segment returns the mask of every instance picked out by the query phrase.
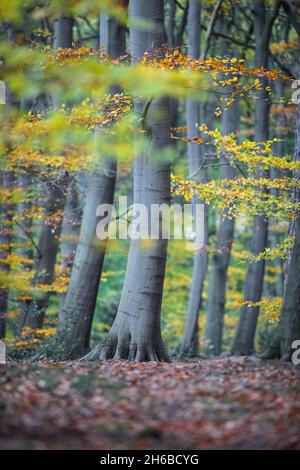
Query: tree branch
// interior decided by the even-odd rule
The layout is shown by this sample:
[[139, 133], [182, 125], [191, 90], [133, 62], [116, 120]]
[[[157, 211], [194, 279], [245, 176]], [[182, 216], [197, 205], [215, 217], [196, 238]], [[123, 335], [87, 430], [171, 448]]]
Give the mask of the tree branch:
[[295, 18], [297, 17], [295, 10], [294, 12], [290, 4], [287, 4], [289, 3], [285, 1], [281, 1], [281, 5], [283, 8], [291, 24], [294, 28], [297, 34], [299, 43], [300, 43], [300, 22]]
[[223, 0], [218, 0], [214, 7], [209, 25], [207, 31], [204, 49], [203, 53], [201, 57], [202, 60], [205, 60], [207, 56], [210, 45], [210, 43], [214, 26], [219, 12], [221, 6], [223, 2]]
[[23, 232], [31, 242], [35, 249], [36, 249], [38, 254], [38, 258], [40, 259], [42, 258], [42, 254], [39, 248], [35, 242], [32, 236], [28, 233], [25, 230], [21, 224], [15, 220], [14, 221], [14, 222]]

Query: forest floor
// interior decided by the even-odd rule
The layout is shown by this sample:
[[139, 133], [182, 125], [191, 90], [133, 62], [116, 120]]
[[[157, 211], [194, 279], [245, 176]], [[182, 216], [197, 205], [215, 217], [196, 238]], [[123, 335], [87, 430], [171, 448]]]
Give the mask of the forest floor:
[[254, 358], [221, 358], [198, 362], [163, 364], [148, 363], [138, 364], [122, 362], [90, 363], [64, 363], [46, 362], [34, 363], [22, 362], [0, 367], [0, 449], [153, 449], [175, 450], [227, 448], [244, 449], [300, 449], [300, 371], [289, 365], [274, 361], [264, 362]]

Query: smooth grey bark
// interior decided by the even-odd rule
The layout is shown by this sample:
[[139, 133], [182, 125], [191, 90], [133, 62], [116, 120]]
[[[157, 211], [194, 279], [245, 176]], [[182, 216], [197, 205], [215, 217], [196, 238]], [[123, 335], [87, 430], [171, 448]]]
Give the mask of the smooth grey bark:
[[[144, 248], [140, 240], [131, 240], [124, 283], [117, 315], [110, 331], [103, 343], [95, 347], [84, 359], [88, 360], [103, 359], [127, 359], [133, 361], [158, 361], [169, 360], [162, 339], [160, 329], [160, 317], [167, 249], [167, 240], [159, 239], [153, 246]], [[151, 102], [143, 124], [149, 135], [150, 144], [142, 155], [136, 155], [134, 163], [134, 203], [143, 203], [150, 210], [150, 204], [168, 204], [170, 200], [170, 165], [168, 161], [156, 163], [152, 156], [160, 154], [170, 143], [170, 106], [168, 97]], [[132, 19], [146, 19], [153, 24], [151, 28], [145, 30], [133, 26], [130, 31], [131, 56], [134, 61], [139, 60], [143, 55], [145, 51], [160, 47], [165, 41], [164, 22], [164, 0], [131, 0], [130, 9]], [[135, 111], [141, 113], [143, 109], [143, 104], [136, 100], [135, 105]]]
[[[194, 253], [193, 262], [192, 278], [186, 319], [185, 324], [184, 332], [179, 352], [179, 357], [193, 357], [198, 354], [199, 344], [199, 335], [198, 326], [199, 312], [201, 308], [204, 282], [207, 269], [208, 257], [207, 251], [208, 235], [207, 225], [208, 219], [208, 211], [205, 205], [205, 241], [203, 249]], [[188, 53], [191, 58], [196, 59], [200, 58], [200, 40], [201, 18], [201, 2], [197, 0], [190, 0], [188, 8]], [[188, 131], [188, 139], [199, 135], [199, 131], [201, 108], [199, 103], [187, 98], [186, 109], [186, 115]], [[200, 146], [190, 141], [187, 145], [189, 174], [194, 174], [201, 166], [203, 162], [203, 158]], [[200, 182], [201, 176], [195, 178]], [[200, 203], [196, 199], [194, 203]]]
[[[49, 285], [53, 283], [56, 259], [59, 247], [59, 242], [62, 225], [62, 221], [52, 224], [45, 221], [42, 225], [39, 237], [38, 250], [36, 255], [35, 266], [36, 274], [32, 285], [40, 283]], [[29, 303], [21, 320], [21, 327], [26, 326], [34, 329], [42, 327], [49, 300], [50, 292], [39, 292]], [[63, 176], [58, 181], [46, 183], [49, 196], [46, 203], [45, 213], [45, 217], [52, 216], [57, 212], [63, 210], [65, 201], [65, 189], [67, 185], [67, 178]], [[59, 16], [54, 23], [54, 37], [53, 48], [65, 47], [71, 47], [72, 43], [72, 37], [73, 19], [69, 17]], [[54, 106], [58, 105], [57, 99], [53, 97]]]
[[[272, 14], [267, 13], [267, 9], [264, 0], [255, 0], [253, 3], [255, 46], [255, 66], [267, 68], [269, 55], [269, 45], [273, 23], [278, 12], [279, 2], [276, 3], [274, 11]], [[259, 307], [244, 305], [241, 310], [240, 318], [231, 351], [235, 354], [248, 355], [254, 353], [254, 341], [259, 311]], [[257, 96], [255, 108], [255, 140], [259, 142], [269, 139], [269, 118], [270, 102], [266, 89], [267, 83], [267, 79], [262, 79], [262, 85], [261, 90], [257, 92]], [[247, 302], [257, 303], [261, 300], [265, 267], [265, 260], [259, 260], [249, 265], [245, 282], [244, 301]], [[268, 219], [263, 215], [258, 215], [254, 217], [252, 240], [251, 238], [251, 254], [255, 256], [266, 249], [268, 237]], [[266, 176], [266, 175], [258, 172], [257, 177]]]
[[[55, 343], [55, 354], [64, 359], [73, 359], [81, 357], [86, 354], [89, 348], [91, 327], [101, 276], [106, 247], [106, 243], [97, 239], [96, 227], [99, 220], [96, 215], [97, 207], [102, 204], [113, 204], [117, 167], [116, 161], [107, 157], [102, 157], [92, 171], [86, 176], [87, 184], [86, 200], [83, 212], [80, 235], [72, 270], [70, 282], [64, 304], [60, 313]], [[114, 19], [105, 14], [100, 15], [100, 43], [111, 57], [117, 58], [125, 54], [125, 28]], [[97, 143], [101, 130], [95, 129], [95, 154], [98, 155]], [[111, 90], [112, 94], [120, 90]]]
[[96, 234], [97, 219], [96, 212], [98, 205], [105, 203], [112, 204], [114, 193], [116, 166], [115, 162], [103, 158], [100, 168], [88, 176], [88, 191], [84, 208], [78, 245], [72, 269], [70, 282], [63, 307], [60, 313], [55, 341], [56, 349], [55, 354], [64, 359], [74, 359], [80, 357], [88, 351], [91, 325], [99, 287], [103, 263], [106, 245], [98, 240]]
[[[298, 216], [296, 220], [291, 222], [289, 228], [289, 236], [295, 236], [295, 243], [293, 249], [288, 255], [286, 260], [284, 286], [283, 299], [284, 297], [283, 308], [279, 321], [276, 339], [278, 338], [279, 348], [279, 355], [284, 360], [291, 360], [292, 348], [293, 341], [300, 338], [300, 305], [299, 294], [300, 290], [299, 277], [300, 236], [300, 217]], [[295, 135], [294, 161], [300, 161], [300, 106], [298, 102], [298, 108]], [[296, 18], [287, 2], [283, 2], [283, 6], [297, 34], [299, 47], [300, 45], [300, 23]], [[293, 191], [293, 201], [296, 203], [300, 201], [300, 191], [297, 186]], [[294, 178], [300, 181], [300, 170], [294, 171]]]
[[[223, 329], [226, 294], [227, 275], [231, 254], [231, 249], [234, 237], [234, 219], [227, 217], [226, 212], [221, 219], [219, 224], [216, 243], [214, 252], [211, 258], [211, 270], [209, 280], [209, 284], [207, 306], [207, 312], [205, 334], [205, 350], [207, 355], [217, 355], [221, 354], [222, 348]], [[236, 100], [230, 109], [224, 112], [222, 118], [222, 131], [223, 135], [227, 135], [231, 133], [236, 133], [238, 125], [239, 116], [238, 103]], [[230, 165], [226, 163], [225, 159], [221, 159], [221, 163], [225, 166], [220, 166], [220, 178], [233, 179], [236, 175], [235, 169]]]
[[[284, 295], [283, 309], [279, 321], [278, 330], [278, 334], [280, 349], [280, 355], [283, 360], [291, 360], [292, 348], [292, 344], [294, 340], [300, 339], [300, 216], [298, 216], [295, 222], [290, 226], [290, 230], [295, 236], [295, 243], [292, 251], [288, 259]], [[295, 142], [294, 161], [300, 161], [300, 107], [298, 103], [298, 110], [295, 137]], [[299, 203], [299, 188], [295, 188], [293, 196], [294, 201]], [[294, 177], [300, 180], [300, 171], [296, 170]]]
[[295, 225], [295, 242], [289, 264], [288, 277], [282, 312], [279, 320], [278, 333], [280, 344], [280, 357], [284, 360], [291, 360], [291, 356], [293, 351], [292, 345], [294, 340], [300, 340], [300, 268], [299, 270], [300, 262], [300, 217], [298, 216]]
[[72, 17], [65, 16], [60, 14], [54, 21], [54, 28], [53, 47], [54, 49], [61, 48], [69, 48], [72, 46], [73, 30], [73, 25], [74, 21]]
[[[284, 360], [291, 360], [291, 344], [294, 339], [299, 339], [299, 324], [297, 318], [299, 314], [299, 300], [297, 296], [297, 290], [299, 286], [297, 278], [298, 274], [297, 269], [295, 269], [295, 262], [297, 262], [297, 250], [299, 250], [299, 238], [298, 220], [294, 220], [290, 222], [288, 233], [289, 236], [295, 236], [296, 241], [293, 250], [288, 253], [284, 270], [283, 295], [284, 303], [278, 326], [275, 331], [270, 344], [260, 356], [264, 359], [269, 359], [281, 357]], [[296, 6], [282, 0], [281, 4], [287, 16], [290, 23], [293, 27], [297, 35], [299, 47], [300, 45], [300, 23], [297, 18]], [[300, 130], [299, 105], [296, 125], [294, 159], [296, 161], [300, 161]], [[299, 202], [300, 198], [300, 192], [298, 187], [294, 188], [292, 197], [294, 202]], [[300, 171], [296, 170], [294, 176], [295, 179], [300, 179]], [[293, 265], [290, 264], [293, 256]]]

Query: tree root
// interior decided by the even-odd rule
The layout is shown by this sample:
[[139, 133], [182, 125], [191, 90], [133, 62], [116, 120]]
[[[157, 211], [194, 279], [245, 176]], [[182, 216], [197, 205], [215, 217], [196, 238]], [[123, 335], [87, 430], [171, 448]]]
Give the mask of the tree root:
[[80, 361], [115, 360], [115, 361], [122, 360], [127, 360], [131, 362], [170, 362], [170, 359], [164, 346], [161, 340], [158, 345], [157, 344], [140, 341], [141, 342], [133, 342], [129, 335], [118, 336], [112, 333], [109, 333], [104, 341], [99, 344], [86, 355], [80, 359]]

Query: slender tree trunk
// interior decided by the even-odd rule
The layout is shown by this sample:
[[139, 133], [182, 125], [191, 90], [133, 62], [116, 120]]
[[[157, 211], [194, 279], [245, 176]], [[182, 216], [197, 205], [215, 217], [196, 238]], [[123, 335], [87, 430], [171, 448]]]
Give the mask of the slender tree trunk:
[[[13, 218], [15, 207], [13, 204], [4, 204], [1, 206], [0, 221], [0, 260], [8, 258], [12, 251], [11, 244], [13, 236]], [[0, 280], [0, 339], [5, 337], [7, 312], [8, 308], [9, 292], [9, 285], [8, 278], [10, 271], [10, 263], [0, 263], [0, 274], [3, 273], [4, 281], [4, 286], [1, 286], [1, 277]], [[0, 169], [0, 184], [5, 189], [11, 190], [16, 182], [15, 179], [15, 175], [11, 172], [4, 169]], [[6, 113], [8, 117], [13, 110], [19, 108], [20, 104], [16, 99], [14, 95], [8, 87], [5, 91], [6, 105]], [[11, 43], [12, 47], [15, 46], [15, 29], [10, 25], [8, 25], [7, 32], [7, 40]]]
[[[69, 184], [65, 201], [64, 214], [62, 224], [61, 235], [62, 239], [60, 246], [63, 270], [70, 270], [72, 266], [74, 256], [76, 248], [76, 244], [75, 240], [78, 233], [78, 217], [76, 217], [76, 223], [72, 223], [75, 216], [75, 212], [78, 208], [78, 198], [76, 189]], [[70, 48], [72, 44], [72, 31], [74, 22], [72, 18], [60, 15], [57, 19], [55, 23], [54, 48]], [[62, 294], [60, 297], [60, 313], [61, 311], [65, 300], [66, 294]], [[58, 100], [54, 97], [54, 106], [58, 106], [59, 104]]]
[[[10, 204], [2, 204], [0, 219], [0, 260], [8, 257], [11, 252], [12, 230], [13, 230], [12, 223], [14, 207]], [[9, 276], [10, 269], [10, 265], [5, 263], [1, 264], [1, 273], [4, 277], [4, 286], [0, 288], [0, 339], [5, 337], [7, 311], [8, 307], [9, 289], [7, 286], [8, 279], [5, 279], [6, 276]], [[1, 179], [0, 180], [4, 189], [12, 189], [15, 181], [14, 176], [11, 172], [1, 171]]]
[[[18, 250], [18, 254], [28, 260], [33, 261], [34, 257], [34, 243], [28, 238], [32, 236], [33, 221], [31, 215], [29, 218], [27, 213], [32, 207], [32, 202], [25, 201], [18, 204], [17, 209], [18, 214], [20, 217], [20, 224], [18, 232], [18, 241], [21, 245]], [[20, 174], [18, 177], [18, 186], [27, 192], [32, 185], [31, 176], [27, 174]], [[23, 321], [26, 317], [27, 306], [28, 304], [27, 300], [21, 300], [19, 303], [21, 312], [20, 317], [21, 322], [18, 326], [18, 333], [20, 333], [22, 329], [23, 325]]]
[[[226, 212], [221, 219], [219, 225], [215, 250], [211, 260], [211, 271], [210, 275], [207, 305], [207, 313], [205, 335], [205, 350], [208, 355], [217, 355], [221, 354], [222, 346], [224, 316], [226, 295], [227, 273], [230, 261], [231, 249], [234, 237], [234, 218], [228, 218]], [[237, 100], [235, 101], [231, 108], [224, 112], [222, 118], [222, 131], [223, 135], [227, 135], [231, 133], [236, 133], [238, 125], [239, 113]], [[225, 159], [221, 159], [221, 163], [226, 165], [220, 167], [220, 178], [233, 179], [236, 174], [235, 169], [231, 166], [226, 164]]]
[[[265, 2], [262, 0], [255, 0], [253, 5], [254, 9], [254, 28], [256, 48], [255, 57], [255, 66], [267, 68], [269, 54], [268, 50], [274, 16], [272, 20], [268, 15]], [[232, 348], [234, 354], [248, 355], [254, 353], [254, 341], [259, 311], [259, 307], [244, 305], [242, 308], [238, 326]], [[267, 79], [262, 79], [262, 83], [261, 90], [257, 92], [257, 97], [255, 109], [255, 138], [257, 142], [269, 139], [269, 118], [270, 102], [266, 89], [267, 83]], [[261, 300], [265, 267], [265, 260], [259, 260], [249, 265], [246, 278], [244, 297], [245, 302], [257, 303]], [[268, 236], [268, 221], [264, 215], [259, 215], [254, 217], [254, 223], [251, 244], [251, 254], [255, 256], [266, 249]], [[266, 174], [259, 173], [256, 177], [266, 176]]]
[[[44, 216], [46, 220], [50, 220], [52, 222], [43, 222], [39, 238], [38, 249], [36, 254], [35, 269], [36, 272], [33, 283], [33, 287], [39, 284], [51, 285], [54, 279], [56, 258], [59, 246], [59, 241], [61, 230], [61, 220], [56, 220], [58, 212], [63, 208], [65, 197], [62, 189], [52, 187], [49, 192], [49, 198], [47, 201], [47, 205]], [[50, 293], [40, 290], [30, 302], [22, 319], [22, 327], [28, 327], [34, 329], [42, 327], [46, 311], [48, 306]]]
[[[63, 307], [59, 317], [56, 339], [56, 354], [65, 359], [79, 357], [86, 353], [89, 347], [90, 331], [101, 275], [105, 251], [105, 244], [97, 240], [96, 233], [97, 220], [96, 211], [98, 205], [106, 203], [112, 204], [114, 194], [116, 163], [108, 159], [101, 161], [102, 173], [101, 168], [88, 176], [88, 191], [82, 219], [80, 235], [72, 270], [70, 282]], [[112, 176], [106, 176], [106, 172]]]
[[[97, 239], [96, 234], [96, 228], [98, 221], [96, 214], [97, 207], [101, 204], [112, 204], [113, 202], [117, 168], [116, 161], [109, 158], [102, 157], [100, 162], [87, 177], [87, 192], [78, 245], [71, 274], [70, 283], [63, 307], [60, 312], [56, 340], [57, 353], [62, 358], [77, 358], [86, 354], [89, 348], [91, 327], [101, 276], [106, 247], [106, 243]], [[125, 54], [125, 29], [114, 19], [103, 13], [100, 18], [100, 43], [111, 57], [119, 57]], [[96, 129], [95, 136], [95, 152], [97, 152], [97, 141], [100, 131]], [[116, 93], [117, 89], [111, 92]]]
[[[276, 278], [276, 282], [264, 282], [264, 295], [282, 297], [283, 293], [284, 275], [284, 265], [281, 259], [275, 257], [275, 260], [270, 262], [266, 261], [266, 270], [268, 265], [276, 267], [277, 271], [275, 276]], [[282, 157], [286, 154], [285, 149], [285, 128], [287, 125], [287, 119], [284, 112], [284, 104], [277, 105], [278, 113], [276, 116], [276, 123], [274, 131], [274, 135], [279, 141], [274, 143], [274, 151], [277, 156]], [[275, 248], [280, 243], [281, 239], [280, 235], [277, 231], [270, 228], [269, 231], [269, 244], [271, 248]], [[278, 81], [275, 85], [276, 95], [276, 99], [279, 100], [284, 94], [284, 85], [283, 81]], [[280, 171], [276, 168], [271, 168], [270, 173], [270, 179], [280, 178]], [[277, 197], [281, 194], [278, 188], [271, 188], [270, 193], [272, 196]]]
[[176, 20], [175, 22], [176, 16], [176, 4], [175, 0], [168, 0], [169, 6], [169, 14], [166, 33], [167, 35], [168, 45], [170, 48], [174, 48], [177, 44], [176, 43], [175, 37], [176, 31]]
[[[167, 37], [168, 47], [172, 49], [175, 48], [182, 48], [183, 42], [183, 37], [185, 32], [187, 21], [187, 15], [188, 5], [186, 5], [183, 12], [181, 17], [181, 21], [177, 29], [176, 26], [176, 21], [177, 9], [178, 5], [175, 0], [168, 0], [169, 6], [167, 25], [167, 29], [166, 33]], [[177, 98], [173, 98], [170, 100], [171, 114], [171, 127], [177, 127], [178, 123], [179, 113], [179, 101]]]
[[[90, 360], [101, 359], [126, 359], [134, 361], [154, 361], [167, 360], [168, 358], [161, 336], [160, 327], [160, 317], [167, 249], [167, 240], [158, 239], [153, 246], [146, 248], [142, 246], [141, 240], [131, 240], [124, 284], [118, 311], [112, 327], [103, 344], [99, 345], [84, 358]], [[169, 162], [161, 163], [155, 163], [151, 157], [153, 153], [158, 154], [170, 144], [170, 107], [168, 98], [156, 100], [150, 105], [146, 118], [147, 128], [151, 136], [151, 145], [144, 155], [136, 156], [134, 164], [134, 203], [143, 203], [150, 212], [150, 204], [157, 204], [170, 203], [170, 167]], [[152, 27], [146, 30], [133, 26], [130, 31], [131, 53], [133, 60], [140, 59], [146, 50], [158, 48], [165, 42], [164, 21], [164, 0], [132, 0], [130, 5], [132, 19], [146, 19], [152, 23]], [[140, 113], [144, 107], [138, 100], [135, 104], [135, 110]]]
[[[79, 232], [81, 216], [78, 198], [78, 193], [75, 186], [71, 184], [68, 189], [65, 204], [61, 235], [61, 244], [60, 249], [61, 257], [62, 273], [66, 275], [70, 274], [72, 267], [77, 245], [77, 241]], [[60, 301], [60, 306], [59, 313], [63, 312], [63, 307], [66, 296], [66, 292], [60, 295], [59, 303]]]
[[[208, 256], [207, 253], [207, 224], [208, 218], [207, 207], [205, 207], [205, 239], [204, 248], [200, 251], [195, 252], [193, 260], [192, 282], [189, 297], [188, 308], [183, 337], [179, 354], [182, 357], [193, 357], [198, 354], [199, 340], [198, 322], [202, 299], [204, 282], [207, 269]], [[191, 58], [199, 59], [200, 55], [200, 50], [201, 2], [197, 0], [190, 0], [188, 10], [188, 53]], [[187, 115], [188, 138], [191, 139], [199, 134], [200, 117], [201, 111], [200, 104], [190, 99], [187, 99]], [[201, 166], [203, 158], [200, 146], [190, 142], [187, 147], [188, 152], [189, 172], [192, 175]], [[199, 175], [198, 182], [202, 179]]]
[[[48, 189], [49, 195], [46, 205], [45, 216], [45, 220], [42, 225], [40, 234], [39, 245], [38, 243], [39, 250], [36, 257], [35, 267], [36, 275], [34, 281], [34, 285], [41, 283], [51, 285], [54, 278], [56, 258], [58, 253], [60, 234], [61, 234], [62, 222], [58, 221], [53, 224], [47, 221], [48, 216], [52, 217], [56, 213], [63, 210], [65, 201], [65, 190], [67, 183], [66, 178], [65, 177], [53, 184], [49, 183]], [[42, 327], [49, 300], [49, 292], [40, 292], [30, 302], [21, 322], [21, 326], [26, 326], [34, 329]], [[55, 20], [54, 29], [54, 48], [65, 47], [71, 47], [72, 43], [72, 37], [73, 19], [69, 17], [60, 16]], [[58, 100], [54, 97], [54, 106], [58, 106]]]

